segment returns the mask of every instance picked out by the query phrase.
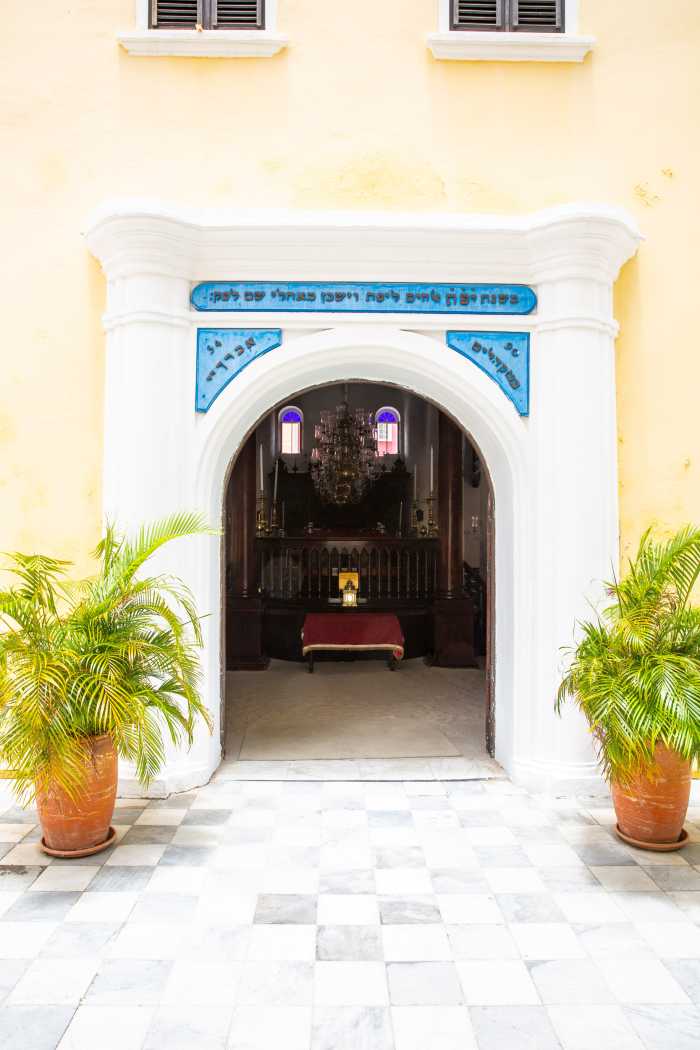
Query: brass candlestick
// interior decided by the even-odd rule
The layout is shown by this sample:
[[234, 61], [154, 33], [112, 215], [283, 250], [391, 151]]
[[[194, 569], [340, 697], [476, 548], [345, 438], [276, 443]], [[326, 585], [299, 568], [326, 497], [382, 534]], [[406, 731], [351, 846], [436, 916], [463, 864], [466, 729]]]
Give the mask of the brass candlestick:
[[437, 523], [434, 516], [434, 507], [436, 500], [434, 489], [426, 501], [428, 505], [428, 512], [427, 533], [428, 537], [437, 537], [439, 532]]
[[266, 497], [263, 489], [261, 489], [258, 494], [256, 502], [256, 536], [260, 537], [265, 535], [269, 532]]
[[410, 534], [417, 535], [419, 531], [419, 525], [417, 513], [418, 511], [418, 501], [414, 499], [411, 506]]

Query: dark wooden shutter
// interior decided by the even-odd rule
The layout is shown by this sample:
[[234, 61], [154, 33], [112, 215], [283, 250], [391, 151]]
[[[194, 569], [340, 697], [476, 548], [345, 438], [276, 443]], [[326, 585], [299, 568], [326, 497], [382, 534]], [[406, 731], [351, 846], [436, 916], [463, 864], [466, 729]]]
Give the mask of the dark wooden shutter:
[[452, 9], [452, 28], [460, 30], [500, 30], [504, 28], [504, 8], [505, 0], [453, 0]]
[[515, 31], [546, 32], [558, 32], [563, 31], [563, 0], [511, 0], [512, 6], [512, 27]]
[[264, 0], [215, 0], [213, 6], [212, 27], [220, 29], [264, 29]]
[[192, 29], [202, 22], [202, 0], [151, 0], [151, 26], [164, 29]]

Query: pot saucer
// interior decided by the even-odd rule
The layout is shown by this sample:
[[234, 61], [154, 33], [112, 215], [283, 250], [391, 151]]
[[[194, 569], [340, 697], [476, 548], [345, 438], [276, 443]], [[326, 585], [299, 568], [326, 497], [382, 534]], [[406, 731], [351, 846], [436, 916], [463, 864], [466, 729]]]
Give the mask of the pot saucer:
[[635, 847], [649, 851], [660, 852], [667, 852], [676, 851], [684, 847], [688, 841], [688, 835], [687, 830], [683, 829], [679, 838], [676, 842], [666, 843], [654, 843], [637, 840], [622, 833], [618, 825], [616, 823], [615, 830], [619, 838], [625, 842]]
[[114, 827], [110, 826], [107, 838], [104, 842], [79, 850], [59, 850], [48, 847], [42, 837], [40, 844], [42, 851], [51, 856], [61, 858], [80, 858], [93, 855], [111, 846], [116, 841], [116, 831]]

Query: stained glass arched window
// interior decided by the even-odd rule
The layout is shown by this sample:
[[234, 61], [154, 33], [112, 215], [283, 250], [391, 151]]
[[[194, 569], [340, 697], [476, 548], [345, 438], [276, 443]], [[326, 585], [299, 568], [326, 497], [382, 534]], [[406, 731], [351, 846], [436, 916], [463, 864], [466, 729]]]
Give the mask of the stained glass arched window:
[[302, 445], [303, 412], [295, 406], [286, 406], [279, 412], [279, 436], [281, 453], [296, 455], [301, 453]]
[[399, 437], [400, 417], [399, 413], [394, 407], [384, 406], [377, 411], [375, 415], [377, 430], [377, 451], [379, 456], [399, 454]]

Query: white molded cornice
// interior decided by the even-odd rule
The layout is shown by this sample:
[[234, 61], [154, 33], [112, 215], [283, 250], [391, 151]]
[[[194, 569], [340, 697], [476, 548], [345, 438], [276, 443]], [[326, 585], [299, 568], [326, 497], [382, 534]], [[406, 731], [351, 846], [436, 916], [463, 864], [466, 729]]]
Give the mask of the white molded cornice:
[[150, 274], [175, 277], [191, 281], [239, 279], [292, 279], [508, 281], [534, 284], [581, 278], [612, 284], [624, 262], [634, 254], [642, 238], [634, 221], [624, 210], [600, 204], [570, 204], [520, 216], [449, 213], [308, 212], [284, 210], [186, 209], [147, 199], [109, 200], [90, 217], [85, 234], [89, 250], [97, 257], [109, 279]]
[[272, 57], [288, 45], [287, 36], [265, 30], [246, 31], [242, 30], [212, 30], [208, 31], [141, 29], [119, 33], [117, 37], [119, 44], [131, 55], [141, 57], [166, 57], [233, 58]]
[[586, 55], [595, 45], [595, 37], [562, 33], [516, 33], [450, 31], [430, 34], [427, 39], [428, 47], [436, 59], [464, 61], [548, 62], [582, 62]]

